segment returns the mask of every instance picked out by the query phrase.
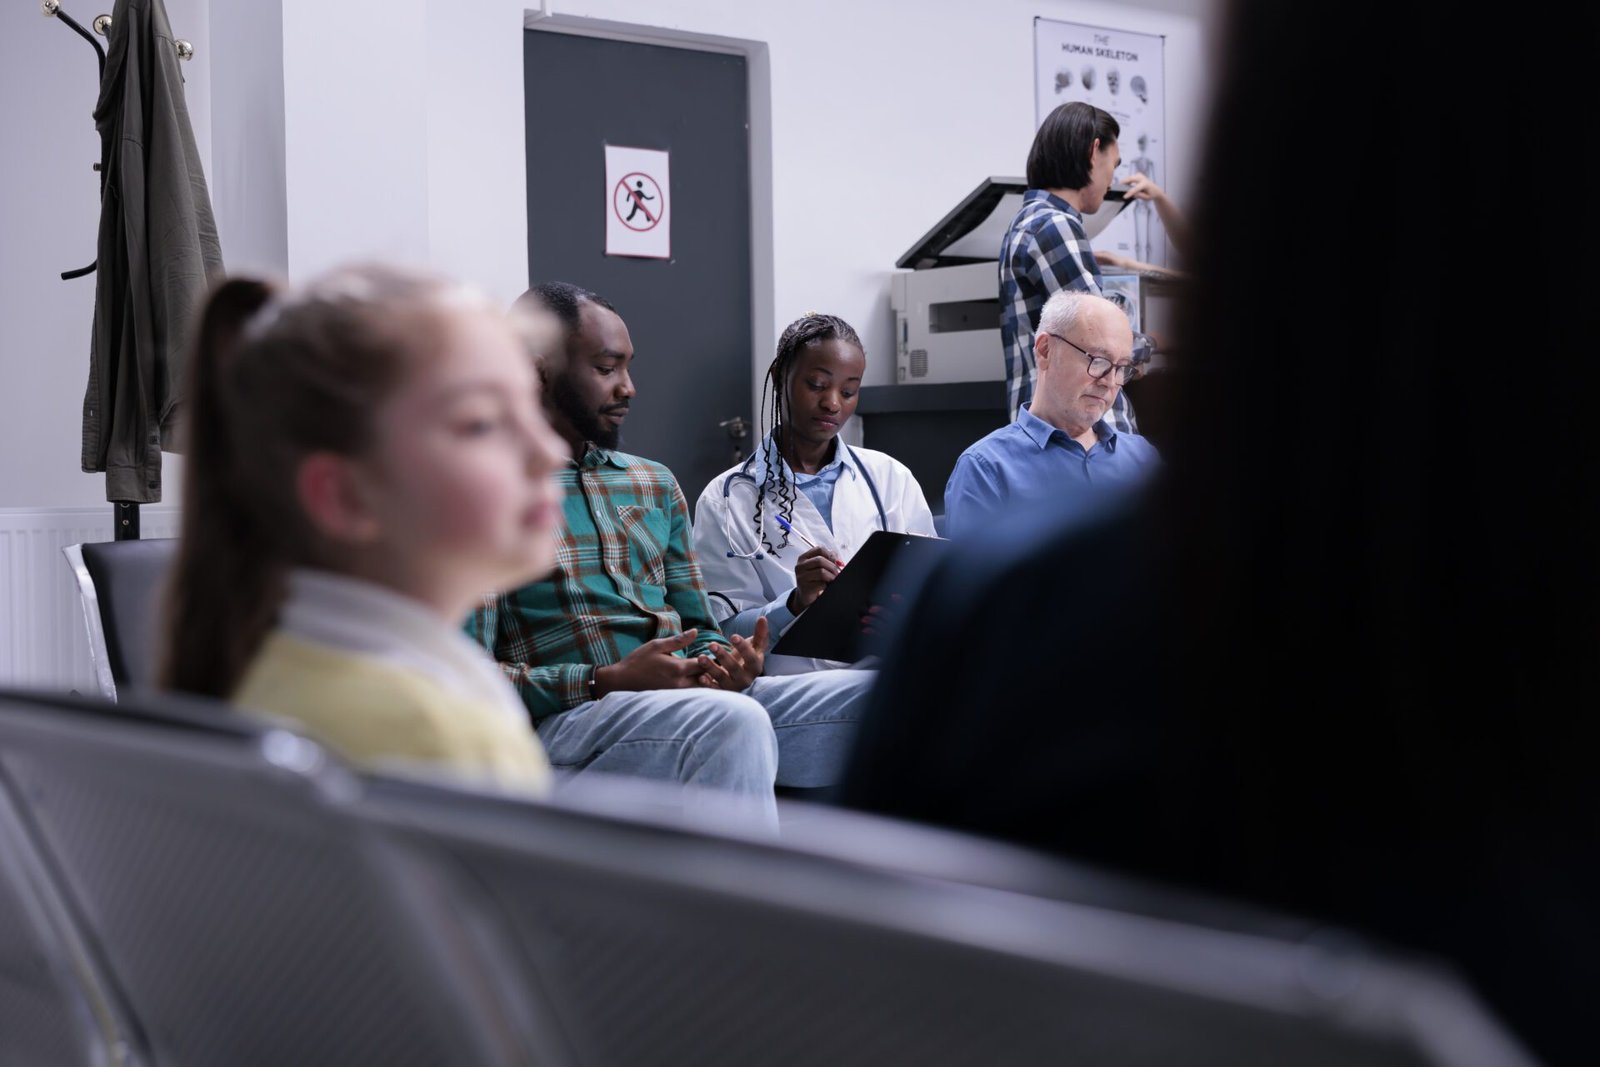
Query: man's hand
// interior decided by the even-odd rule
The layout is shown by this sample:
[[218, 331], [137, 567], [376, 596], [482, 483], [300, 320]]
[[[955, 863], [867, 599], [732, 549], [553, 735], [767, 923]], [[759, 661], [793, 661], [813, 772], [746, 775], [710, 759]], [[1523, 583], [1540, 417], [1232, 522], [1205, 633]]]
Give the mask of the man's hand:
[[[1172, 243], [1181, 253], [1189, 247], [1189, 229], [1187, 221], [1176, 205], [1160, 186], [1144, 174], [1136, 172], [1129, 176], [1124, 194], [1127, 199], [1148, 201], [1154, 205]], [[1104, 259], [1097, 251], [1097, 259]]]
[[711, 649], [715, 659], [702, 676], [700, 685], [739, 693], [748, 688], [762, 672], [769, 628], [768, 621], [764, 616], [757, 620], [752, 638], [747, 639], [740, 635], [731, 635], [732, 648], [718, 645]]
[[787, 605], [792, 614], [798, 615], [811, 605], [841, 571], [841, 566], [831, 553], [820, 546], [807, 551], [800, 557], [795, 566], [796, 588], [789, 596]]
[[612, 692], [688, 688], [701, 684], [701, 676], [713, 663], [709, 657], [685, 658], [674, 654], [694, 643], [698, 635], [698, 629], [691, 629], [678, 635], [655, 639], [645, 643], [615, 664], [597, 668], [594, 673], [595, 699]]
[[1125, 198], [1139, 200], [1149, 200], [1158, 204], [1167, 199], [1165, 192], [1157, 183], [1144, 174], [1136, 172], [1129, 176], [1124, 194]]
[[1094, 249], [1094, 258], [1101, 267], [1111, 267], [1119, 269], [1133, 269], [1134, 260], [1128, 257], [1124, 257], [1111, 252]]

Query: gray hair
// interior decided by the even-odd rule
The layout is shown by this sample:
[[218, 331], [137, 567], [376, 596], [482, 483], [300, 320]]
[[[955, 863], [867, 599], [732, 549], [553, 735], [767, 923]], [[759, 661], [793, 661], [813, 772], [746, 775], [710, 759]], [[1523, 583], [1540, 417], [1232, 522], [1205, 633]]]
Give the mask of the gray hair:
[[1092, 303], [1101, 303], [1121, 312], [1114, 303], [1099, 295], [1080, 290], [1059, 290], [1050, 297], [1041, 311], [1038, 332], [1065, 335], [1071, 331], [1079, 319], [1084, 309]]

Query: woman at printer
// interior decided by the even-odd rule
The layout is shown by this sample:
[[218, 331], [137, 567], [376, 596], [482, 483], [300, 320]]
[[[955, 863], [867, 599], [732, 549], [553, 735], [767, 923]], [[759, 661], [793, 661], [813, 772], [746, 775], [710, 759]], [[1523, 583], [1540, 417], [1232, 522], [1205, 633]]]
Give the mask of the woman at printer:
[[[764, 423], [771, 427], [748, 459], [713, 479], [697, 501], [694, 526], [695, 549], [715, 615], [724, 632], [751, 636], [757, 619], [765, 615], [774, 641], [822, 592], [874, 530], [934, 535], [932, 513], [916, 480], [905, 466], [884, 453], [839, 442], [838, 431], [854, 413], [867, 358], [857, 333], [839, 317], [811, 313], [786, 327], [764, 377], [761, 403]], [[766, 673], [781, 674], [846, 666], [828, 661], [768, 655]]]

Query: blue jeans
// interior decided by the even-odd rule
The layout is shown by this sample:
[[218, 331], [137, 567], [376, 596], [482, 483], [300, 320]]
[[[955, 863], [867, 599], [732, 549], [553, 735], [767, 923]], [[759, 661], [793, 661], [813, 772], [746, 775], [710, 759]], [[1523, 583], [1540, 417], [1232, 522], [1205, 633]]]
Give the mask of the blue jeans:
[[833, 670], [758, 678], [745, 695], [700, 689], [613, 693], [538, 722], [537, 731], [554, 767], [567, 771], [590, 770], [660, 779], [690, 785], [770, 798], [773, 784], [816, 788], [837, 782], [876, 671]]
[[872, 686], [877, 679], [877, 671], [841, 669], [759, 677], [746, 693], [767, 710], [778, 741], [779, 759], [776, 781], [779, 785], [810, 788], [837, 785]]

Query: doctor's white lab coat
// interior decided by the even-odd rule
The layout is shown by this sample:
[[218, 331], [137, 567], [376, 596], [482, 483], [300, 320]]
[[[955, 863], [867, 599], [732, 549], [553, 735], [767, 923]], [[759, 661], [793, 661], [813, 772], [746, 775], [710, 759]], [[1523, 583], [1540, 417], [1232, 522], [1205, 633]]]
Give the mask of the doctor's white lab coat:
[[[789, 617], [783, 605], [795, 586], [794, 565], [809, 548], [800, 537], [791, 535], [788, 546], [769, 553], [753, 526], [757, 493], [764, 474], [768, 449], [765, 442], [751, 458], [714, 478], [699, 497], [694, 516], [694, 549], [709, 593], [713, 614], [726, 632], [733, 617], [752, 608], [778, 615], [769, 619], [771, 643], [780, 635], [773, 623]], [[834, 487], [831, 531], [814, 504], [797, 489], [790, 522], [797, 531], [846, 562], [876, 530], [934, 536], [933, 517], [919, 484], [905, 466], [885, 453], [839, 443], [844, 467]], [[786, 674], [851, 665], [830, 661], [767, 655], [765, 674]], [[782, 545], [785, 531], [774, 521], [780, 506], [770, 492], [762, 523], [768, 544]], [[754, 621], [736, 630], [748, 636]]]

